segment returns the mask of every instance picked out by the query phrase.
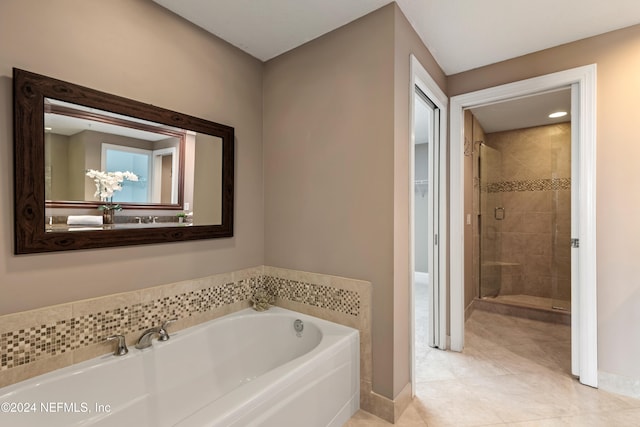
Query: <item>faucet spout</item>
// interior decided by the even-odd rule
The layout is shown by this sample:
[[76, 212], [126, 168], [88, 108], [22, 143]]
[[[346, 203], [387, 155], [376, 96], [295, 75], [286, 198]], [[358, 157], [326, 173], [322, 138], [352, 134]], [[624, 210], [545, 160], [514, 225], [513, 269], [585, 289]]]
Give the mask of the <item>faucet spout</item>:
[[156, 327], [145, 330], [138, 340], [135, 346], [138, 349], [144, 349], [150, 347], [152, 344], [152, 340], [153, 336], [158, 335], [160, 336], [160, 328]]
[[170, 337], [166, 329], [169, 324], [174, 322], [178, 319], [172, 319], [164, 322], [161, 326], [148, 329], [142, 333], [135, 346], [138, 349], [144, 349], [150, 347], [152, 344], [152, 340], [155, 335], [157, 335], [159, 341], [167, 341]]

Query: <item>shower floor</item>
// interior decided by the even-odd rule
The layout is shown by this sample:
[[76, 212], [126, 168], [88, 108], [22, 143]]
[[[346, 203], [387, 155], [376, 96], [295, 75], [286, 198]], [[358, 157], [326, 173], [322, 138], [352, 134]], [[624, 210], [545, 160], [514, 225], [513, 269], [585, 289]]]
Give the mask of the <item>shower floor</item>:
[[559, 300], [555, 300], [551, 298], [533, 296], [520, 294], [521, 295], [500, 295], [496, 297], [488, 297], [483, 299], [509, 304], [523, 306], [533, 308], [558, 310], [565, 311], [570, 313], [571, 309], [571, 301]]
[[500, 295], [496, 297], [485, 297], [474, 301], [473, 308], [491, 312], [560, 324], [570, 324], [571, 318], [570, 305], [570, 301], [555, 300], [551, 298], [538, 297], [527, 295]]

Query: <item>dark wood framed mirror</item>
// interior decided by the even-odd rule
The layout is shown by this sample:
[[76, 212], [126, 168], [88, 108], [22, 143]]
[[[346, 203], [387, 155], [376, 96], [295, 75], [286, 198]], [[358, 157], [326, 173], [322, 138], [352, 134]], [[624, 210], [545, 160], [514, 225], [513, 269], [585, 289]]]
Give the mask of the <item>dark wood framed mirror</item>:
[[234, 128], [151, 105], [19, 69], [14, 69], [14, 193], [15, 253], [19, 254], [171, 242], [233, 236], [234, 198]]

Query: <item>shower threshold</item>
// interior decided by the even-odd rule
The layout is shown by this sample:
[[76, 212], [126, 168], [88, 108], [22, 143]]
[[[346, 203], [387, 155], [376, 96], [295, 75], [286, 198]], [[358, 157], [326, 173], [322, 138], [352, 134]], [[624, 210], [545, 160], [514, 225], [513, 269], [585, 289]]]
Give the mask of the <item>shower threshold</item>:
[[550, 298], [539, 297], [527, 295], [499, 295], [494, 297], [485, 297], [474, 300], [474, 309], [478, 309], [497, 313], [562, 324], [570, 324], [570, 301], [555, 300]]

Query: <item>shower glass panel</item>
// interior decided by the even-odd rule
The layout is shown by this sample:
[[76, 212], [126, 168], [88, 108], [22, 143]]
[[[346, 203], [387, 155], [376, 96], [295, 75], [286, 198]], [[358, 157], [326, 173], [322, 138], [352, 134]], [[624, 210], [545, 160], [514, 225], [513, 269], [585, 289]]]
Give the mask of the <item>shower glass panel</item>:
[[570, 123], [560, 123], [552, 125], [485, 134], [485, 142], [480, 144], [476, 151], [479, 156], [477, 176], [479, 180], [479, 241], [480, 298], [487, 298], [510, 304], [554, 310], [570, 311], [571, 289], [571, 146]]
[[552, 187], [552, 212], [551, 291], [551, 304], [553, 309], [571, 311], [571, 248], [570, 244], [571, 238], [571, 163], [570, 128], [563, 133], [562, 137], [551, 141]]
[[480, 231], [480, 298], [495, 297], [500, 294], [502, 283], [501, 265], [502, 229], [503, 219], [497, 219], [506, 216], [503, 205], [502, 193], [494, 190], [501, 180], [502, 156], [500, 152], [494, 148], [489, 147], [480, 142], [478, 149], [480, 159], [478, 172], [480, 177], [479, 191], [480, 215], [479, 219]]

